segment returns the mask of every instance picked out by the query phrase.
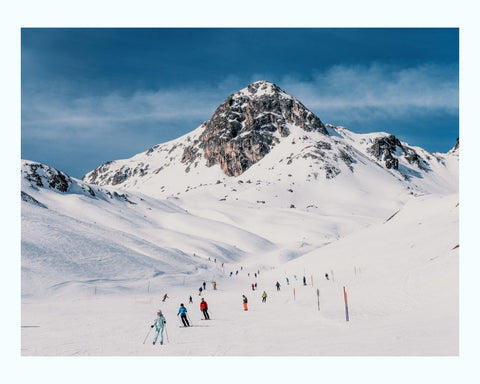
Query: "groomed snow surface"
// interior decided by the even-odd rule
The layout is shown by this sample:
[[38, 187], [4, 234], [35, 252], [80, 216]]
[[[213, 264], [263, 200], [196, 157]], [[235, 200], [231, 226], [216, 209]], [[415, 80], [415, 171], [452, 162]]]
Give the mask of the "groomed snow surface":
[[[233, 263], [200, 254], [203, 266], [190, 273], [133, 279], [128, 283], [107, 279], [71, 281], [39, 297], [26, 293], [22, 300], [22, 339], [21, 352], [23, 356], [344, 356], [356, 355], [378, 356], [459, 355], [458, 308], [458, 195], [446, 196], [428, 196], [413, 198], [389, 220], [377, 223], [288, 261], [288, 256], [273, 258], [273, 263], [260, 255], [250, 255]], [[142, 343], [160, 307], [166, 316], [169, 341], [162, 346], [151, 344], [153, 333]], [[176, 314], [180, 303], [186, 304], [193, 327], [180, 329]], [[204, 297], [210, 305], [212, 321], [202, 321], [199, 306], [200, 297]], [[349, 318], [346, 322], [343, 286], [347, 293]], [[249, 311], [243, 311], [242, 294], [249, 298]], [[199, 297], [198, 288], [207, 281], [207, 290]], [[268, 294], [267, 303], [261, 303], [261, 293], [265, 290]], [[21, 291], [28, 291], [29, 280], [24, 278]], [[160, 300], [165, 292], [169, 297], [164, 303]], [[217, 282], [217, 291], [212, 289], [212, 280]], [[281, 285], [280, 292], [274, 287], [277, 280]], [[187, 302], [190, 294], [194, 301], [192, 305]], [[35, 207], [35, 211], [46, 212], [44, 208]], [[251, 283], [257, 283], [257, 290], [252, 290]], [[304, 275], [308, 285], [301, 284]], [[252, 235], [245, 233], [245, 241]]]

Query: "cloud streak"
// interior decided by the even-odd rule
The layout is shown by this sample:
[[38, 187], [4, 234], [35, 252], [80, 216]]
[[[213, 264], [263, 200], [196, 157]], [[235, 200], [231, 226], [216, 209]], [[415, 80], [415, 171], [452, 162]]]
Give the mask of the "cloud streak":
[[307, 106], [321, 115], [326, 114], [330, 116], [335, 113], [358, 115], [368, 120], [376, 119], [380, 115], [390, 119], [403, 118], [420, 113], [424, 114], [438, 112], [454, 115], [458, 115], [458, 67], [427, 64], [411, 68], [396, 70], [394, 67], [374, 64], [369, 66], [335, 66], [322, 73], [316, 74], [312, 82], [303, 82], [289, 77], [283, 78], [284, 86]]
[[[331, 116], [336, 113], [343, 114], [355, 114], [364, 118], [374, 117], [379, 113], [387, 118], [401, 118], [414, 113], [427, 113], [440, 110], [447, 114], [458, 115], [458, 68], [450, 66], [425, 65], [396, 71], [393, 67], [373, 64], [369, 66], [335, 66], [326, 71], [313, 75], [313, 80], [308, 81], [296, 79], [287, 75], [282, 77], [278, 82], [280, 86], [303, 102], [307, 107], [318, 113], [320, 118], [324, 115]], [[242, 83], [239, 79], [230, 79], [217, 86], [186, 86], [181, 88], [152, 91], [138, 91], [129, 95], [114, 93], [102, 96], [87, 96], [71, 99], [64, 98], [60, 92], [27, 97], [22, 109], [22, 127], [27, 128], [36, 126], [42, 128], [42, 135], [48, 134], [49, 129], [57, 135], [63, 128], [74, 127], [86, 130], [115, 129], [115, 125], [166, 124], [173, 121], [180, 122], [203, 121], [209, 119], [214, 110], [228, 94], [237, 90], [227, 88]]]

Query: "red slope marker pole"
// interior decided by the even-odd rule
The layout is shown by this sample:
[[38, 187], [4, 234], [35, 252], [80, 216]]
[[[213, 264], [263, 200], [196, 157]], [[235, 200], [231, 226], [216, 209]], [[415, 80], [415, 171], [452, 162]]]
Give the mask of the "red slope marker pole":
[[347, 294], [345, 289], [345, 285], [343, 288], [344, 294], [345, 307], [346, 319], [347, 323], [349, 321], [348, 304], [347, 298]]
[[295, 302], [295, 288], [293, 288], [293, 292], [294, 300]]

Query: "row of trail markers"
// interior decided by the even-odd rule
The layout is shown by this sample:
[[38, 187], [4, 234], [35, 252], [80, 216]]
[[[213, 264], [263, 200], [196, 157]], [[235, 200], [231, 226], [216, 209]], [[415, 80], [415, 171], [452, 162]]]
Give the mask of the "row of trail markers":
[[[346, 321], [349, 322], [349, 318], [348, 303], [347, 294], [345, 286], [343, 286], [344, 299], [345, 311]], [[320, 310], [320, 298], [319, 300], [320, 292], [319, 290], [318, 287], [316, 292], [317, 294], [317, 306], [319, 312]], [[296, 290], [297, 289], [293, 288], [293, 298], [295, 302], [296, 296]], [[313, 275], [312, 277], [312, 284], [313, 282]], [[333, 275], [333, 271], [331, 271], [332, 273], [332, 277]]]

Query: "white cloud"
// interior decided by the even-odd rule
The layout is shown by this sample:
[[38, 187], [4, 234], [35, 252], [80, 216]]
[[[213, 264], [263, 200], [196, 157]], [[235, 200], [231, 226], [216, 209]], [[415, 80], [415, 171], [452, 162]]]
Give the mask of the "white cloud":
[[330, 115], [334, 113], [353, 113], [367, 118], [370, 114], [372, 118], [377, 113], [389, 118], [403, 118], [409, 114], [438, 112], [440, 110], [445, 113], [452, 114], [458, 114], [458, 67], [427, 64], [415, 67], [398, 69], [392, 66], [373, 64], [369, 66], [335, 66], [324, 72], [317, 74], [312, 82], [304, 82], [294, 78], [284, 77], [282, 87], [299, 99], [308, 107], [319, 114], [326, 113]]

